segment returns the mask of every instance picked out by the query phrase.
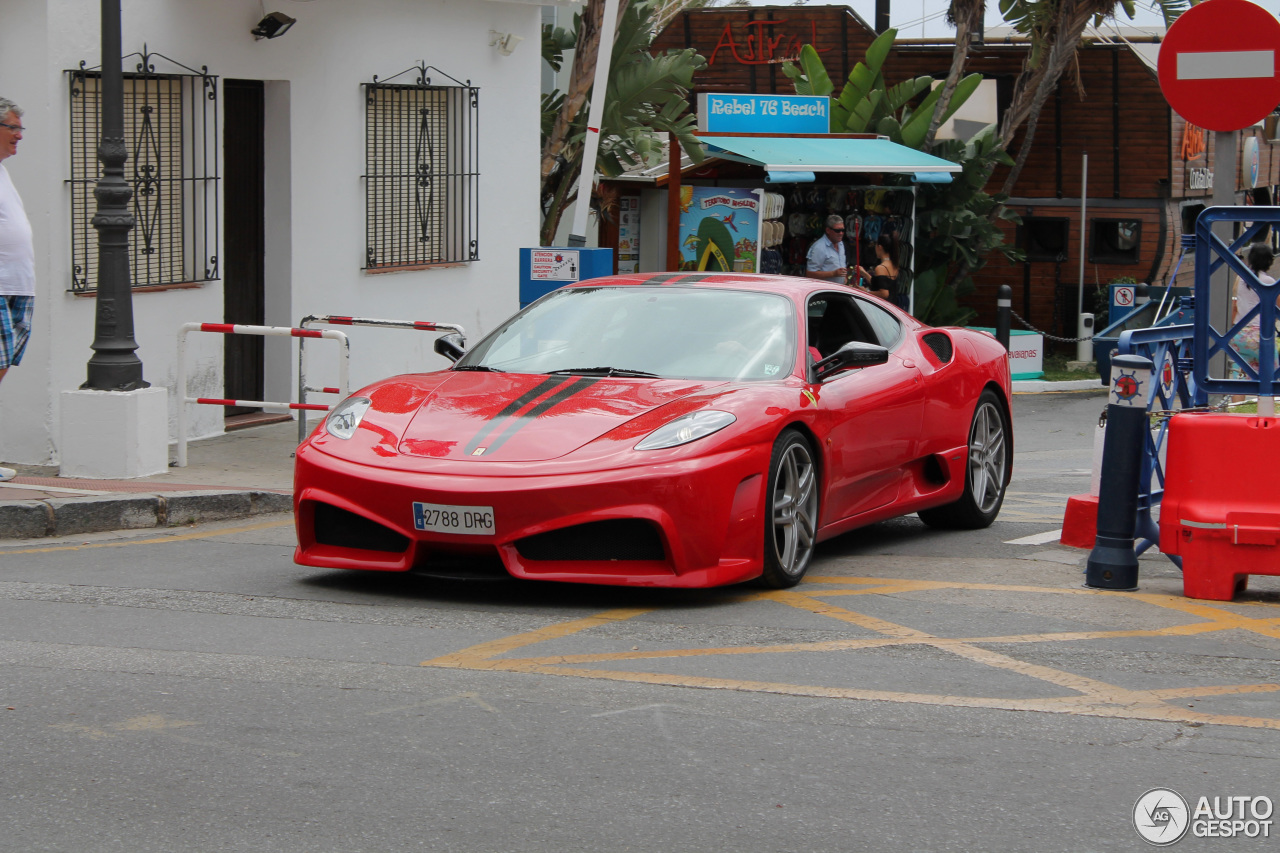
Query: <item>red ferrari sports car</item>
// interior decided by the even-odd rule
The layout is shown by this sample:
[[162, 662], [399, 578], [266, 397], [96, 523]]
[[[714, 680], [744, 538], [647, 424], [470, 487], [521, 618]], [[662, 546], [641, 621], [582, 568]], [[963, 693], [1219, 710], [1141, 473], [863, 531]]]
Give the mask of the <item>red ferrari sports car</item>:
[[661, 273], [594, 279], [554, 291], [523, 310], [466, 352], [457, 334], [437, 339], [436, 350], [455, 362], [448, 370], [392, 377], [364, 388], [337, 405], [296, 453], [296, 561], [302, 565], [456, 576], [496, 569], [521, 579], [701, 588], [752, 580], [780, 589], [801, 581], [819, 541], [880, 520], [913, 512], [931, 526], [977, 528], [993, 523], [1011, 475], [1010, 368], [1005, 349], [989, 334], [958, 328], [932, 328], [869, 294], [811, 279], [739, 274]]

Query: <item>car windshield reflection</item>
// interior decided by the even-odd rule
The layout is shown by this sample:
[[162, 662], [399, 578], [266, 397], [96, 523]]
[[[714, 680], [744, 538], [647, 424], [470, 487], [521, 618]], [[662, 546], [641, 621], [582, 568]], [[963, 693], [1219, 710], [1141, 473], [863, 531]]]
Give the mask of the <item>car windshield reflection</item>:
[[703, 288], [625, 286], [572, 288], [554, 292], [525, 310], [486, 338], [458, 362], [457, 369], [488, 369], [507, 372], [545, 374], [558, 372], [621, 377], [652, 377], [721, 380], [767, 380], [788, 374], [795, 360], [795, 322], [791, 300], [776, 294]]

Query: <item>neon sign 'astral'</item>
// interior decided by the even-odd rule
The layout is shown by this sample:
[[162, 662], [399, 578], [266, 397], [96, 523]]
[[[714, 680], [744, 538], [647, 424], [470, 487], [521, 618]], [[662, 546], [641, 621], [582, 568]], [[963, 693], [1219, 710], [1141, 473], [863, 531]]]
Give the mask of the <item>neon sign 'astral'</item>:
[[741, 25], [743, 32], [735, 39], [732, 22], [726, 23], [718, 41], [708, 60], [709, 67], [715, 65], [719, 52], [726, 48], [737, 63], [747, 65], [779, 64], [783, 62], [797, 60], [801, 49], [805, 43], [812, 44], [819, 54], [830, 52], [834, 48], [822, 48], [818, 46], [816, 22], [810, 21], [811, 36], [806, 42], [798, 36], [785, 33], [772, 37], [766, 32], [765, 27], [779, 27], [787, 22], [783, 20], [749, 21]]

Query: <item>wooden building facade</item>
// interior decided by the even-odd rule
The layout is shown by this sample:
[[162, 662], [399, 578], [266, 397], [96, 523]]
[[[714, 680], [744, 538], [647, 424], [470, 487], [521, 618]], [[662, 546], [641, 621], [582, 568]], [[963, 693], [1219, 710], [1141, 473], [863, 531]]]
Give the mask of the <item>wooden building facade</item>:
[[[1080, 286], [1080, 252], [1084, 240], [1085, 311], [1090, 311], [1093, 292], [1122, 277], [1155, 285], [1189, 285], [1193, 274], [1190, 254], [1179, 266], [1180, 236], [1213, 194], [1214, 134], [1189, 125], [1171, 110], [1161, 93], [1154, 65], [1158, 45], [1084, 43], [1075, 69], [1068, 72], [1043, 107], [1030, 153], [1008, 203], [1023, 219], [1021, 226], [1008, 225], [1007, 238], [1027, 251], [1027, 262], [1012, 264], [998, 256], [975, 276], [976, 290], [965, 301], [979, 313], [978, 323], [992, 325], [997, 288], [1006, 283], [1014, 289], [1014, 310], [1031, 326], [1059, 337], [1075, 337]], [[795, 89], [780, 67], [806, 44], [814, 44], [838, 90], [877, 34], [854, 10], [844, 6], [774, 7], [698, 9], [680, 14], [655, 41], [655, 49], [694, 47], [709, 63], [694, 79], [695, 93], [792, 93]], [[1261, 126], [1237, 133], [1237, 203], [1270, 203], [1280, 178], [1280, 147]], [[1028, 48], [1024, 42], [974, 44], [965, 69], [994, 82], [996, 122], [1002, 117]], [[952, 58], [953, 41], [900, 40], [883, 66], [888, 85], [916, 76], [946, 77]], [[999, 192], [1008, 174], [1003, 167], [993, 174], [987, 190]], [[850, 184], [850, 177], [819, 175], [818, 184]], [[1081, 201], [1087, 152], [1086, 222], [1081, 223]], [[1015, 137], [1009, 153], [1017, 155], [1025, 129]]]

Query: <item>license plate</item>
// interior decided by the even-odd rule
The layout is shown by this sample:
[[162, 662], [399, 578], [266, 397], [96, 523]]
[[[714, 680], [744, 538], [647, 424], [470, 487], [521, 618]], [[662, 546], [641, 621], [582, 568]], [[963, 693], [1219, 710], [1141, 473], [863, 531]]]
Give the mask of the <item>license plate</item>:
[[492, 535], [495, 531], [494, 513], [492, 507], [441, 505], [413, 502], [414, 525], [417, 530], [459, 534], [482, 535]]

